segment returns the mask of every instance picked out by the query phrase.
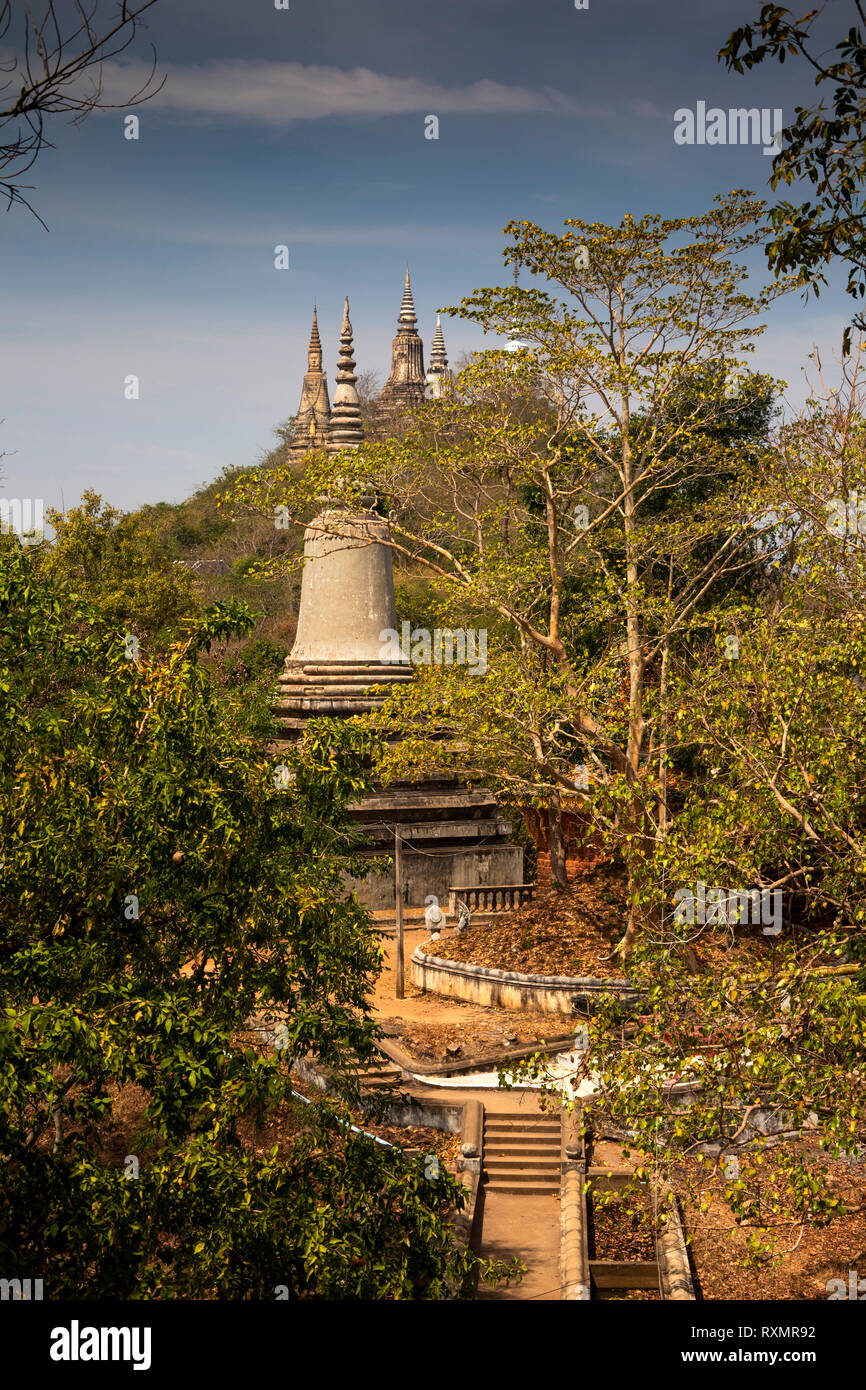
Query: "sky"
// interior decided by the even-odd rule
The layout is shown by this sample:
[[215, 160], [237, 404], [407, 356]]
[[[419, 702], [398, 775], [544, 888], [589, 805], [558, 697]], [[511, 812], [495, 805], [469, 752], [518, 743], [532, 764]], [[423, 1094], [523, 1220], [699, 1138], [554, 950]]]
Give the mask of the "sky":
[[[288, 0], [288, 9], [267, 0], [157, 0], [133, 48], [106, 67], [103, 92], [119, 106], [74, 125], [59, 117], [47, 126], [51, 143], [28, 176], [31, 201], [48, 230], [21, 206], [0, 211], [0, 496], [40, 498], [46, 507], [70, 507], [91, 487], [117, 508], [182, 499], [229, 466], [254, 463], [274, 442], [273, 428], [297, 410], [314, 300], [332, 394], [343, 298], [349, 295], [358, 370], [387, 375], [407, 262], [426, 352], [439, 308], [454, 305], [478, 287], [508, 283], [502, 227], [516, 217], [559, 232], [568, 216], [617, 224], [626, 213], [689, 216], [708, 210], [716, 194], [743, 187], [769, 199], [770, 162], [759, 145], [675, 144], [675, 110], [697, 106], [782, 108], [785, 120], [815, 99], [812, 76], [802, 62], [770, 63], [740, 77], [715, 57], [733, 29], [757, 17], [761, 0], [592, 0], [581, 10], [570, 0]], [[752, 361], [786, 382], [792, 409], [805, 398], [804, 369], [815, 344], [830, 361], [853, 309], [839, 272], [818, 301], [789, 296], [773, 305]], [[442, 319], [450, 360], [484, 344], [479, 329], [452, 317]], [[149, 72], [152, 44], [164, 86], [142, 106], [123, 106]], [[851, 0], [831, 0], [824, 30], [835, 40], [853, 23]], [[768, 278], [762, 254], [755, 254], [750, 289]], [[289, 269], [274, 268], [278, 245], [289, 248]], [[123, 136], [131, 112], [139, 118], [138, 140]], [[438, 139], [424, 138], [430, 114], [439, 118]], [[126, 399], [125, 381], [138, 377], [139, 399]]]

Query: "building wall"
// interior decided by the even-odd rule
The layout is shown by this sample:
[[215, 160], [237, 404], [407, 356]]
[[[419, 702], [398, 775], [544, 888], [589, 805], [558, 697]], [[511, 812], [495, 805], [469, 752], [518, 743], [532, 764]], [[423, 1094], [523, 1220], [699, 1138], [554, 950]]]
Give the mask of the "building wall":
[[[404, 905], [411, 907], [424, 907], [426, 898], [433, 894], [446, 912], [450, 886], [479, 886], [487, 884], [519, 884], [523, 882], [523, 849], [515, 845], [497, 845], [479, 849], [456, 849], [430, 855], [404, 848], [402, 857], [403, 891]], [[394, 877], [392, 869], [388, 874], [361, 880], [347, 878], [347, 885], [355, 891], [360, 902], [374, 910], [394, 909]]]

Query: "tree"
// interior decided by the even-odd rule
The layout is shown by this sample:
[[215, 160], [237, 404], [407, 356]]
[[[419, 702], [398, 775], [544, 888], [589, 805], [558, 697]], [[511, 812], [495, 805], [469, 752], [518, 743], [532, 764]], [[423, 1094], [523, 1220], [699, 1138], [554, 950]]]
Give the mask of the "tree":
[[52, 544], [40, 547], [37, 563], [58, 591], [65, 590], [89, 601], [108, 625], [123, 625], [130, 634], [155, 642], [165, 639], [178, 620], [195, 612], [198, 606], [190, 572], [167, 554], [156, 526], [138, 513], [124, 513], [108, 505], [92, 490], [84, 491], [81, 505], [62, 513], [51, 509], [47, 517], [56, 534]]
[[799, 419], [783, 426], [763, 462], [759, 507], [773, 517], [776, 539], [766, 556], [774, 581], [741, 628], [734, 659], [726, 659], [721, 641], [697, 645], [692, 662], [676, 671], [676, 736], [680, 745], [700, 750], [675, 830], [666, 846], [668, 882], [690, 882], [695, 872], [733, 874], [738, 882], [787, 893], [792, 907], [788, 916], [831, 924], [859, 939], [866, 916], [862, 905], [866, 882], [866, 826], [860, 802], [860, 771], [866, 739], [866, 700], [863, 677], [866, 654], [866, 493], [864, 401], [859, 350], [849, 361], [841, 387], [812, 400]]
[[[460, 1249], [448, 1219], [463, 1190], [444, 1172], [431, 1182], [422, 1159], [410, 1161], [341, 1126], [341, 1104], [299, 1108], [291, 1093], [291, 1066], [305, 1055], [331, 1070], [342, 1097], [358, 1099], [358, 1068], [370, 1061], [376, 1029], [366, 1000], [381, 959], [363, 912], [343, 888], [342, 872], [363, 872], [343, 810], [365, 787], [364, 747], [339, 724], [312, 732], [305, 747], [275, 766], [263, 743], [240, 737], [198, 659], [210, 644], [252, 624], [241, 605], [218, 607], [194, 619], [164, 655], [127, 651], [122, 635], [92, 606], [60, 590], [11, 535], [0, 543], [0, 851], [5, 869], [0, 884], [0, 1254], [4, 1268], [42, 1277], [49, 1297], [272, 1297], [425, 1298], [453, 1296], [475, 1265]], [[280, 1124], [280, 1151], [259, 1152], [243, 1126], [268, 1119]], [[274, 1046], [252, 1047], [248, 1023], [257, 1015], [273, 1030]], [[122, 1149], [112, 1155], [110, 1138], [119, 1132]], [[131, 1105], [139, 1120], [122, 1128]]]
[[[859, 353], [848, 360], [840, 387], [818, 389], [800, 418], [781, 427], [762, 463], [756, 507], [775, 518], [764, 558], [773, 580], [748, 608], [740, 604], [737, 649], [726, 653], [722, 635], [696, 631], [671, 665], [669, 758], [677, 773], [678, 813], [641, 879], [650, 906], [658, 908], [652, 937], [636, 946], [629, 975], [645, 992], [628, 1019], [612, 1004], [589, 1024], [590, 1047], [578, 1075], [598, 1080], [592, 1105], [630, 1135], [657, 1179], [683, 1180], [685, 1155], [702, 1160], [688, 1185], [702, 1199], [708, 1184], [724, 1195], [739, 1223], [749, 1231], [753, 1259], [768, 1258], [784, 1234], [804, 1221], [822, 1226], [848, 1210], [825, 1159], [861, 1153], [866, 1130], [863, 1082], [866, 1066], [866, 830], [862, 790], [866, 740], [866, 422]], [[800, 1135], [775, 1154], [775, 1179], [767, 1184], [765, 1142], [749, 1121], [760, 1115], [765, 1131]], [[677, 1104], [673, 1082], [691, 1085], [688, 1105]]]
[[142, 26], [142, 16], [157, 0], [120, 1], [117, 16], [101, 24], [97, 22], [98, 0], [76, 0], [59, 13], [55, 0], [49, 0], [36, 12], [24, 3], [16, 9], [12, 0], [0, 0], [0, 41], [10, 36], [20, 51], [0, 60], [0, 73], [10, 74], [0, 87], [0, 171], [0, 187], [7, 199], [7, 207], [19, 203], [34, 211], [23, 194], [22, 176], [33, 166], [43, 148], [50, 147], [45, 128], [45, 117], [70, 112], [77, 123], [95, 110], [124, 108], [144, 102], [163, 84], [154, 85], [156, 54], [147, 80], [123, 103], [107, 102], [102, 95], [103, 65], [127, 49]]
[[[758, 22], [737, 28], [717, 56], [740, 74], [775, 56], [782, 63], [788, 55], [801, 56], [815, 72], [815, 85], [832, 84], [832, 113], [822, 99], [810, 107], [795, 107], [795, 121], [782, 132], [782, 147], [772, 162], [771, 188], [807, 179], [813, 186], [815, 198], [798, 204], [783, 200], [769, 211], [769, 228], [775, 234], [765, 247], [769, 264], [777, 275], [797, 270], [808, 292], [818, 295], [826, 277], [823, 269], [837, 256], [849, 265], [847, 293], [858, 300], [866, 293], [866, 223], [862, 193], [866, 162], [866, 46], [861, 28], [852, 26], [832, 50], [839, 56], [835, 63], [809, 50], [812, 22], [827, 9], [825, 3], [795, 20], [787, 8], [765, 3]], [[863, 313], [858, 313], [844, 333], [843, 349], [850, 352], [851, 328], [866, 329]], [[865, 19], [862, 0], [853, 0], [853, 9], [861, 22]]]
[[[448, 600], [449, 613], [490, 620], [506, 649], [499, 661], [505, 691], [519, 690], [521, 739], [501, 781], [523, 780], [551, 806], [554, 841], [561, 826], [560, 799], [575, 792], [574, 764], [588, 765], [606, 794], [593, 800], [593, 812], [639, 870], [638, 844], [651, 846], [659, 836], [659, 787], [650, 774], [664, 718], [647, 704], [652, 686], [664, 680], [666, 654], [722, 580], [754, 565], [757, 531], [744, 523], [749, 455], [732, 425], [746, 400], [765, 399], [773, 384], [758, 379], [739, 396], [735, 370], [757, 331], [756, 315], [782, 288], [748, 297], [736, 256], [757, 242], [760, 203], [734, 192], [702, 216], [678, 219], [630, 216], [614, 228], [570, 218], [560, 236], [523, 221], [509, 224], [508, 260], [518, 261], [544, 282], [546, 289], [496, 288], [477, 291], [455, 311], [490, 332], [518, 332], [533, 345], [530, 352], [485, 354], [459, 377], [455, 391], [426, 406], [405, 439], [359, 449], [352, 468], [355, 478], [373, 478], [390, 524], [392, 549], [404, 564], [434, 576]], [[299, 481], [278, 470], [242, 480], [232, 494], [237, 504], [267, 509], [283, 503], [293, 517], [308, 516], [315, 496], [357, 497], [364, 489], [346, 482], [347, 460], [319, 458]], [[477, 714], [459, 729], [471, 756], [485, 748], [475, 729], [487, 730], [501, 701], [489, 678], [472, 684]], [[622, 949], [629, 950], [641, 923], [633, 913]], [[552, 858], [561, 884], [565, 868], [561, 845]], [[718, 477], [728, 484], [726, 495], [701, 481]], [[503, 722], [494, 736], [501, 748], [511, 731]], [[448, 691], [448, 716], [458, 707]]]

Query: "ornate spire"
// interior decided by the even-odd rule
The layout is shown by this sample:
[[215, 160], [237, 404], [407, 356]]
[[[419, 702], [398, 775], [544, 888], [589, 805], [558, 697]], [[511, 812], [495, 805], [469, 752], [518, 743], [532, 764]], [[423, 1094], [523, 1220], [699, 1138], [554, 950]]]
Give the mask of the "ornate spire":
[[[519, 333], [520, 327], [518, 319], [515, 316], [511, 321], [511, 335], [505, 346], [505, 350], [512, 352], [531, 350], [532, 344], [520, 338]], [[515, 260], [514, 267], [514, 285], [516, 290], [519, 286], [518, 282], [519, 274], [519, 262]]]
[[289, 455], [294, 461], [303, 458], [310, 450], [326, 447], [331, 410], [326, 377], [322, 369], [322, 347], [317, 324], [317, 311], [315, 305], [308, 351], [308, 369], [304, 376], [300, 404], [295, 417]]
[[452, 374], [449, 368], [441, 322], [441, 315], [437, 312], [437, 324], [432, 346], [426, 381], [433, 397], [441, 396], [445, 383], [452, 381]]
[[415, 332], [417, 327], [417, 321], [412, 292], [408, 264], [406, 270], [403, 298], [400, 313], [398, 317], [398, 330], [406, 332]]
[[352, 327], [349, 317], [349, 300], [346, 296], [340, 338], [341, 345], [333, 407], [331, 415], [327, 448], [329, 453], [335, 454], [345, 449], [356, 448], [365, 440], [360, 415], [360, 405], [356, 385]]
[[308, 370], [322, 370], [322, 347], [318, 329], [317, 316], [317, 307], [314, 303], [314, 309], [312, 327], [308, 352]]
[[392, 343], [392, 365], [391, 372], [380, 395], [380, 400], [383, 405], [395, 410], [410, 409], [424, 401], [425, 395], [425, 381], [423, 357], [423, 344], [417, 332], [417, 322], [409, 274], [407, 265], [402, 302], [397, 325], [397, 334]]

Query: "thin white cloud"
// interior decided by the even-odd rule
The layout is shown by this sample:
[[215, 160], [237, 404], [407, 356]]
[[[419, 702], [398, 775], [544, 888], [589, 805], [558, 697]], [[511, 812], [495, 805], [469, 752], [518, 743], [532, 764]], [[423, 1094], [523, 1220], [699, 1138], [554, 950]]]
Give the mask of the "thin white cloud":
[[[229, 60], [200, 66], [160, 64], [160, 72], [166, 79], [162, 89], [148, 100], [143, 110], [157, 109], [192, 118], [245, 120], [278, 126], [293, 121], [340, 117], [386, 117], [412, 113], [435, 114], [552, 114], [572, 117], [591, 114], [569, 95], [548, 86], [540, 90], [482, 79], [466, 86], [448, 86], [414, 77], [400, 77], [377, 73], [367, 68], [343, 69], [291, 62]], [[120, 105], [146, 83], [149, 67], [135, 61], [112, 60], [103, 69], [103, 100]]]
[[[133, 243], [202, 244], [215, 246], [256, 248], [257, 254], [273, 255], [276, 244], [288, 244], [291, 256], [297, 246], [358, 246], [433, 249], [450, 240], [460, 245], [463, 257], [486, 256], [500, 241], [499, 223], [476, 225], [464, 222], [394, 221], [365, 224], [361, 216], [348, 224], [344, 218], [334, 222], [303, 221], [290, 213], [263, 212], [256, 206], [222, 209], [215, 216], [213, 208], [187, 197], [181, 205], [146, 188], [130, 190], [120, 206], [116, 197], [97, 187], [83, 200], [72, 200], [63, 189], [48, 192], [40, 203], [40, 211], [53, 229], [93, 228], [100, 236], [120, 234]], [[344, 185], [352, 196], [357, 196], [353, 185]], [[293, 269], [300, 263], [292, 259]]]
[[670, 110], [661, 108], [653, 101], [640, 98], [636, 98], [631, 101], [631, 107], [635, 115], [642, 117], [666, 119], [670, 119]]

